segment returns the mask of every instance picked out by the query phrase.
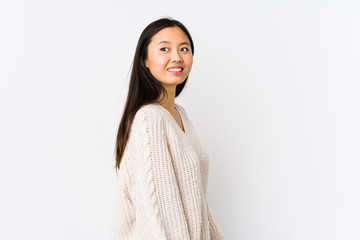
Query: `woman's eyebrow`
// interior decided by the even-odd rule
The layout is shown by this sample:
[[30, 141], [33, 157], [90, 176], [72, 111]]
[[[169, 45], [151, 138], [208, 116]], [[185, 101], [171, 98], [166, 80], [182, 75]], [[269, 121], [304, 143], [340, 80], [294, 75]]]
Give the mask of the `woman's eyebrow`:
[[[157, 44], [159, 45], [163, 43], [168, 43], [168, 44], [172, 42], [166, 41], [161, 41]], [[178, 45], [189, 45], [189, 46], [191, 45], [187, 42], [183, 42]]]

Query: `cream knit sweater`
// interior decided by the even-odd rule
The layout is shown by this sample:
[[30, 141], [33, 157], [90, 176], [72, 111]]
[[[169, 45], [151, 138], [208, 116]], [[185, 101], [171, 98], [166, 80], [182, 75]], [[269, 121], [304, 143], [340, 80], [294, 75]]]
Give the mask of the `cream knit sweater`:
[[143, 240], [147, 239], [156, 240], [220, 240], [225, 239], [224, 235], [210, 213], [207, 201], [207, 184], [209, 164], [209, 157], [197, 136], [193, 126], [188, 117], [184, 108], [176, 103], [175, 107], [181, 116], [185, 133], [179, 126], [168, 110], [156, 103], [151, 103], [140, 108], [136, 114], [132, 125], [129, 139], [123, 156], [118, 174], [118, 191], [113, 222], [113, 240], [122, 240], [131, 239]]

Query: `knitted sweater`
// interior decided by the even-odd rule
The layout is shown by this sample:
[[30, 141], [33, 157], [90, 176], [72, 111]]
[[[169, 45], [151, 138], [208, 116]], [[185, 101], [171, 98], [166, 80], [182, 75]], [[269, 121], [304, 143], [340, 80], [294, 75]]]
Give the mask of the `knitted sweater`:
[[226, 239], [224, 235], [210, 213], [207, 201], [207, 187], [209, 163], [209, 157], [199, 140], [184, 108], [176, 103], [175, 106], [181, 117], [185, 132], [181, 129], [169, 111], [157, 103], [152, 103], [143, 106], [138, 110], [133, 121], [128, 142], [123, 156], [118, 174], [118, 185], [113, 222], [113, 240], [135, 239], [142, 240], [148, 239], [155, 240], [218, 240]]

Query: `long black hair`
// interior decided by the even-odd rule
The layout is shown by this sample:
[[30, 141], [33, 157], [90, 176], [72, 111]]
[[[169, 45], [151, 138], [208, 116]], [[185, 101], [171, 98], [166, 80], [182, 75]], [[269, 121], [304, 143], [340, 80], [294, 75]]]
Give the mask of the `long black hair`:
[[[145, 60], [147, 59], [148, 47], [154, 35], [161, 30], [168, 27], [178, 27], [182, 29], [189, 39], [191, 47], [192, 55], [194, 55], [194, 45], [190, 34], [184, 25], [178, 21], [171, 18], [161, 18], [149, 24], [143, 31], [138, 41], [133, 62], [127, 98], [118, 130], [115, 149], [116, 158], [116, 162], [115, 166], [116, 170], [120, 168], [120, 164], [129, 136], [131, 125], [136, 113], [140, 108], [142, 106], [151, 103], [156, 102], [163, 92], [163, 97], [167, 94], [166, 90], [162, 85], [150, 72], [145, 65]], [[188, 76], [182, 83], [177, 85], [176, 89], [175, 98], [179, 95], [187, 82]]]

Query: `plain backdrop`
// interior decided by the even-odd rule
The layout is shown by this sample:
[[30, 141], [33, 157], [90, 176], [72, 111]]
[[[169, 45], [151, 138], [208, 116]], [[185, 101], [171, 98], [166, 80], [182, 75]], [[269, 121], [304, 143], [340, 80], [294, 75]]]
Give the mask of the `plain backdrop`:
[[211, 211], [228, 239], [261, 240], [360, 240], [360, 13], [360, 2], [355, 0], [329, 1], [321, 0], [289, 1], [276, 0], [228, 1], [188, 1], [52, 0], [0, 0], [0, 143], [1, 149], [0, 184], [1, 188], [0, 209], [0, 239], [9, 240], [94, 240], [111, 238], [111, 225], [117, 181], [114, 166], [115, 139], [128, 88], [130, 67], [139, 35], [149, 23], [161, 17], [169, 16], [184, 23], [192, 34], [195, 45], [194, 65], [187, 85], [176, 101], [186, 109], [200, 139], [210, 155], [210, 167], [208, 200]]

